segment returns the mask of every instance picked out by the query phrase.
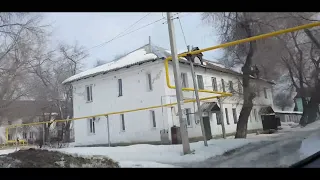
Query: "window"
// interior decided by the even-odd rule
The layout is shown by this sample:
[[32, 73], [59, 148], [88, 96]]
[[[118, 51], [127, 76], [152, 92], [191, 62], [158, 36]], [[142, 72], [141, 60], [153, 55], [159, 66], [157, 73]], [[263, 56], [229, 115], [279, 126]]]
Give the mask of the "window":
[[217, 125], [221, 125], [222, 124], [221, 117], [221, 113], [216, 113]]
[[92, 102], [93, 101], [92, 94], [92, 85], [87, 85], [89, 86], [86, 86], [87, 102]]
[[198, 87], [200, 89], [204, 89], [204, 84], [202, 75], [197, 75]]
[[188, 86], [187, 82], [188, 82], [187, 78], [187, 74], [185, 73], [181, 73], [182, 89], [183, 88], [187, 88]]
[[216, 78], [214, 77], [211, 78], [212, 81], [212, 85], [213, 91], [218, 91]]
[[29, 132], [29, 138], [32, 139], [33, 137], [33, 132]]
[[257, 97], [260, 97], [260, 90], [261, 89], [257, 88]]
[[191, 126], [191, 109], [190, 108], [186, 108], [185, 110], [186, 114], [187, 126]]
[[243, 90], [241, 82], [239, 80], [238, 85], [238, 90], [241, 95], [242, 93], [242, 88]]
[[91, 118], [89, 118], [89, 131], [91, 134], [95, 134], [95, 117]]
[[152, 84], [151, 73], [148, 73], [147, 76], [148, 90], [151, 91], [152, 91]]
[[233, 92], [234, 91], [233, 86], [233, 82], [231, 81], [229, 81], [229, 92]]
[[254, 119], [257, 121], [258, 121], [257, 114], [257, 112], [255, 108], [253, 111], [254, 115]]
[[227, 124], [229, 125], [230, 124], [229, 121], [228, 110], [229, 109], [225, 108], [225, 112]]
[[118, 94], [119, 97], [123, 95], [122, 90], [122, 79], [118, 79], [118, 84], [119, 96]]
[[264, 95], [267, 100], [267, 88], [264, 88]]
[[221, 79], [222, 87], [223, 92], [227, 92], [225, 90], [225, 86], [224, 79]]
[[237, 115], [236, 108], [232, 108], [232, 109], [233, 114], [234, 124], [237, 124]]
[[25, 132], [23, 132], [23, 139], [27, 139], [27, 133]]
[[156, 122], [155, 115], [155, 111], [151, 110], [150, 112], [152, 124], [153, 129], [154, 128], [156, 128]]
[[120, 114], [120, 121], [121, 127], [121, 131], [125, 131], [125, 125], [124, 114]]

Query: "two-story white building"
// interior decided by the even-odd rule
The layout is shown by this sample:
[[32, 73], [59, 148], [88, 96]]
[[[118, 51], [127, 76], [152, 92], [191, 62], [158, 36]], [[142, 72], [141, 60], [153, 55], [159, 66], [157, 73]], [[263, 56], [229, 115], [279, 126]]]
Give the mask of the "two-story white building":
[[[167, 87], [165, 74], [164, 59], [170, 55], [170, 51], [148, 44], [134, 51], [119, 59], [86, 71], [82, 72], [67, 79], [63, 83], [71, 83], [73, 87], [73, 103], [74, 117], [81, 117], [135, 109], [172, 103], [176, 102], [175, 89], [171, 89]], [[179, 122], [177, 114], [177, 106], [173, 105], [160, 108], [151, 109], [112, 115], [108, 116], [109, 122], [109, 128], [107, 125], [107, 118], [103, 116], [74, 121], [75, 141], [76, 145], [97, 145], [107, 144], [110, 138], [111, 144], [126, 143], [148, 143], [160, 142], [162, 137], [167, 133], [169, 141], [172, 141], [171, 130], [172, 126], [179, 126]], [[241, 82], [240, 84], [241, 74], [235, 71], [224, 68], [221, 64], [206, 61], [205, 65], [195, 64], [195, 68], [197, 83], [200, 89], [208, 89], [228, 92], [233, 89], [242, 91]], [[254, 100], [254, 105], [251, 116], [248, 123], [248, 130], [262, 129], [261, 116], [262, 109], [273, 106], [272, 93], [272, 83], [268, 81], [253, 79], [260, 89], [257, 96]], [[242, 100], [241, 96], [235, 94], [234, 96], [227, 98], [223, 98], [223, 110], [225, 128], [227, 134], [235, 133], [237, 123], [241, 108]], [[206, 111], [204, 119], [206, 128], [212, 136], [220, 136], [222, 132], [220, 117], [217, 121], [217, 113], [220, 109], [216, 99], [213, 99], [202, 102], [201, 108]], [[201, 131], [199, 119], [195, 114], [197, 110], [196, 103], [184, 103], [184, 108], [187, 115], [186, 119], [188, 127], [188, 132], [189, 138], [194, 139], [201, 137]], [[180, 66], [183, 87], [189, 87], [193, 88], [193, 84], [189, 64], [182, 60]], [[183, 94], [184, 99], [195, 99], [194, 92], [188, 92], [184, 91]], [[175, 85], [174, 81], [171, 60], [169, 64], [170, 84]], [[200, 93], [200, 98], [205, 97], [212, 96], [212, 94], [204, 93]], [[110, 136], [108, 139], [108, 128]]]

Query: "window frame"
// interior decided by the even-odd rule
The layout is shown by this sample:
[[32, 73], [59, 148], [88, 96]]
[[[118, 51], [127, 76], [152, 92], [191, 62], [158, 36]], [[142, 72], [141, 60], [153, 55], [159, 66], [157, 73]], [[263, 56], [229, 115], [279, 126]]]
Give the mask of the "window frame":
[[126, 131], [125, 124], [124, 114], [120, 114], [120, 130], [121, 132], [125, 132]]
[[152, 80], [152, 78], [151, 73], [147, 73], [147, 90], [149, 91], [153, 91]]
[[230, 80], [229, 83], [229, 91], [230, 93], [234, 92], [233, 81]]
[[204, 80], [202, 75], [198, 74], [197, 77], [197, 81], [198, 89], [200, 90], [204, 90]]
[[224, 79], [221, 79], [222, 91], [225, 92], [226, 92], [225, 88], [225, 84]]
[[236, 108], [232, 108], [232, 112], [234, 121], [234, 124], [237, 124], [238, 120]]
[[89, 84], [91, 85], [87, 85], [85, 86], [86, 90], [86, 101], [87, 103], [92, 102], [93, 102], [93, 84]]
[[225, 108], [225, 113], [227, 125], [230, 125], [228, 113], [228, 108]]
[[217, 78], [215, 77], [211, 77], [211, 80], [213, 91], [218, 91]]
[[191, 113], [191, 108], [185, 108], [186, 118], [187, 127], [192, 127], [192, 120], [191, 115], [192, 111]]
[[89, 134], [91, 135], [95, 135], [96, 133], [96, 131], [95, 126], [96, 128], [95, 123], [95, 117], [91, 117], [93, 118], [88, 118], [89, 125], [88, 129], [89, 127]]
[[151, 123], [153, 129], [157, 128], [157, 126], [155, 112], [154, 110], [150, 110], [149, 113], [150, 111]]
[[181, 74], [182, 88], [188, 88], [188, 80], [187, 73], [182, 72]]
[[118, 78], [118, 97], [124, 96], [123, 95], [123, 85], [121, 77], [119, 80]]

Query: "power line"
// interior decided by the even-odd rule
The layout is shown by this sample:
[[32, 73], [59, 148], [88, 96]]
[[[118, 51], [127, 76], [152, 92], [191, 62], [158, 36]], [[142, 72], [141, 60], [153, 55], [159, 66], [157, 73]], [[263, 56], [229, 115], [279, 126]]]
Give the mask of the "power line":
[[188, 46], [184, 32], [181, 21], [180, 20], [179, 14], [178, 13], [178, 18], [180, 26], [183, 36], [186, 47], [188, 48]]
[[[104, 46], [105, 45], [117, 39], [130, 34], [144, 28], [154, 24], [164, 19], [166, 19], [166, 17], [164, 17], [162, 18], [157, 20], [143, 26], [129, 32], [121, 35], [122, 36], [117, 36], [107, 41], [100, 44], [87, 49], [87, 51], [88, 51], [95, 48]], [[181, 17], [183, 17], [187, 15], [189, 14], [187, 14], [183, 16]], [[179, 14], [177, 13], [173, 15]], [[189, 15], [191, 14], [190, 12]]]
[[90, 50], [94, 48], [102, 46], [107, 43], [112, 41], [120, 37], [121, 37], [123, 36], [119, 36], [131, 28], [139, 22], [145, 18], [152, 13], [148, 13], [148, 14], [144, 16], [134, 23], [127, 28], [116, 36], [108, 41], [102, 43], [98, 45], [92, 47], [87, 50]]
[[131, 25], [122, 32], [115, 37], [117, 37], [121, 35], [121, 34], [125, 32], [131, 28], [139, 22], [145, 18], [152, 13], [149, 13], [147, 14]]

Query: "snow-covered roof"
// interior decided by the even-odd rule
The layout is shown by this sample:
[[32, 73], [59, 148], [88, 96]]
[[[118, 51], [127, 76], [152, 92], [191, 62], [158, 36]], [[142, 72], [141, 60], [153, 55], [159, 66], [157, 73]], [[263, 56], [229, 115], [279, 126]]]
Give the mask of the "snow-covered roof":
[[[73, 82], [81, 79], [90, 77], [116, 70], [134, 65], [152, 61], [159, 59], [164, 59], [170, 56], [171, 56], [171, 51], [158, 46], [147, 44], [135, 50], [120, 58], [97, 67], [87, 70], [75, 75], [68, 78], [62, 82], [64, 84]], [[237, 72], [234, 70], [226, 68], [225, 66], [219, 63], [203, 59], [205, 63], [204, 67], [227, 73], [229, 73], [237, 75], [241, 75], [241, 73]], [[181, 62], [185, 61], [186, 63], [186, 58], [179, 58], [183, 61], [179, 61]], [[203, 65], [199, 65], [197, 66], [201, 66]]]
[[[134, 51], [119, 59], [112, 61], [100, 66], [87, 70], [75, 75], [70, 77], [63, 81], [63, 84], [67, 83], [84, 78], [107, 72], [113, 70], [120, 68], [137, 63], [155, 59], [160, 58], [154, 53], [147, 53], [147, 46], [144, 46]], [[160, 52], [156, 54], [160, 55]]]

